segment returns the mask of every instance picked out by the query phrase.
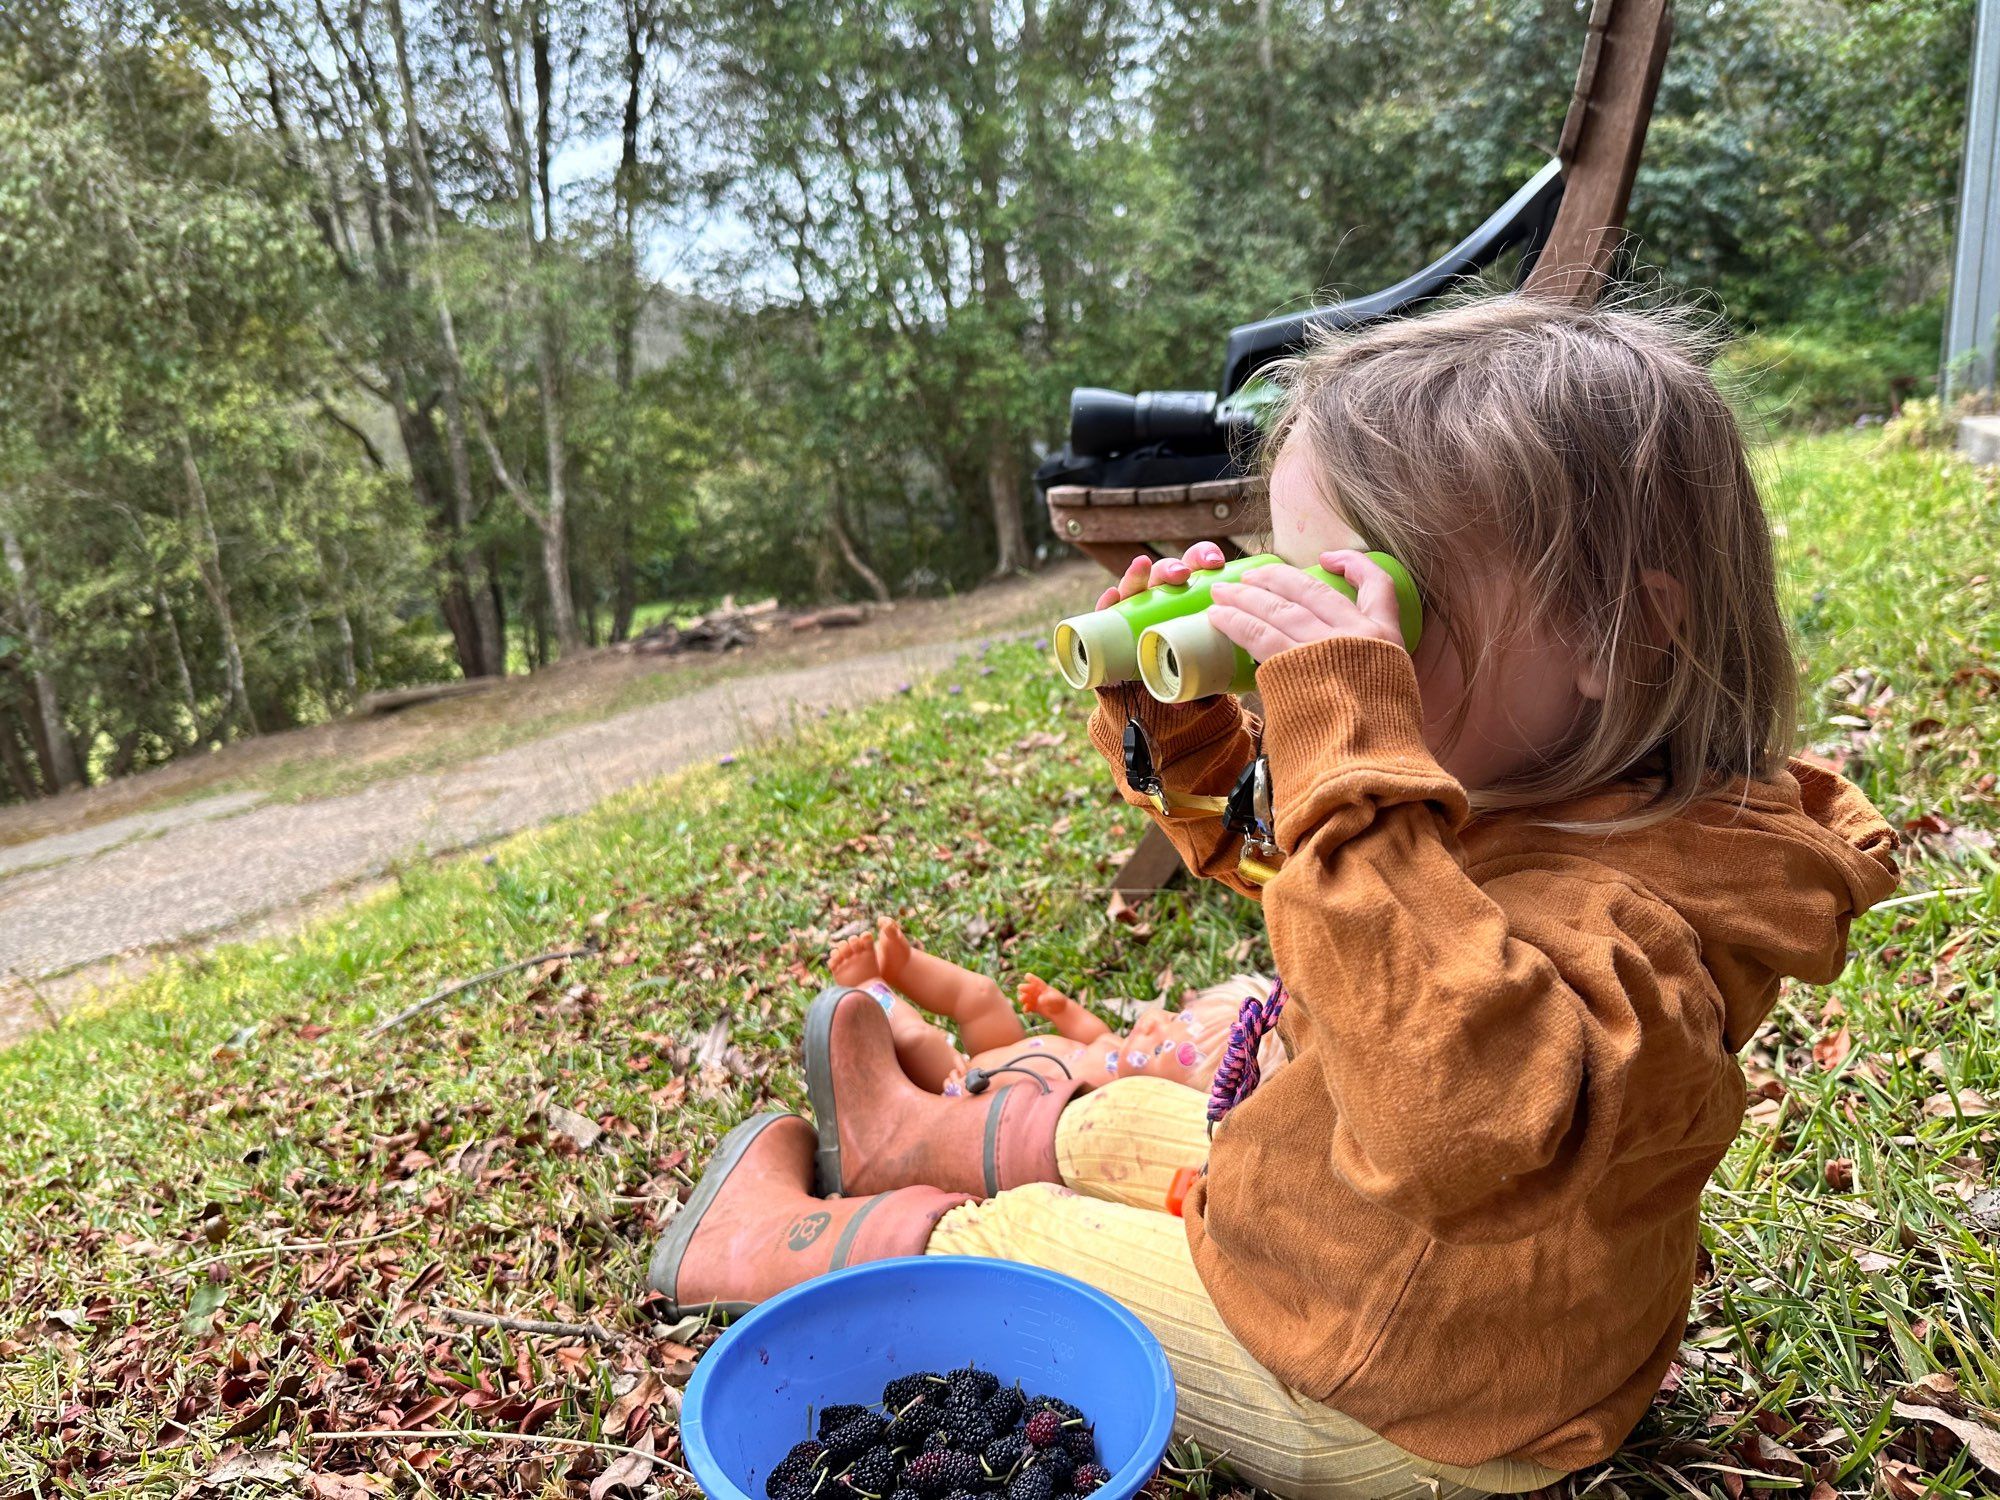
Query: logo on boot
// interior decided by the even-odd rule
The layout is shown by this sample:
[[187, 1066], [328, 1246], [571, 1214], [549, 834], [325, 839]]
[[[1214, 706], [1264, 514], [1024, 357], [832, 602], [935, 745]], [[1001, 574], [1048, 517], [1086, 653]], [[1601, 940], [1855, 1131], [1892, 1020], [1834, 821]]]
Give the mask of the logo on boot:
[[831, 1215], [823, 1210], [801, 1216], [788, 1229], [788, 1247], [794, 1251], [803, 1251], [811, 1247], [831, 1223]]

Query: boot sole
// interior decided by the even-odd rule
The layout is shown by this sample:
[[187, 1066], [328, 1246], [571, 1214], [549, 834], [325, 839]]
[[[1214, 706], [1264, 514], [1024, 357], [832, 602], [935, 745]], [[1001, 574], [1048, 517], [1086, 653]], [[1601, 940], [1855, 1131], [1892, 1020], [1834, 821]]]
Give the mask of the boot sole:
[[746, 1302], [715, 1302], [691, 1306], [680, 1303], [675, 1290], [681, 1264], [702, 1219], [719, 1194], [724, 1183], [762, 1132], [775, 1122], [794, 1117], [784, 1112], [769, 1112], [739, 1124], [720, 1143], [692, 1196], [677, 1214], [657, 1244], [649, 1268], [648, 1284], [668, 1299], [669, 1316], [676, 1320], [691, 1313], [708, 1312], [727, 1317], [742, 1316], [757, 1304]]
[[835, 1009], [852, 987], [836, 984], [823, 989], [809, 1007], [804, 1034], [804, 1059], [809, 1098], [818, 1139], [815, 1155], [815, 1192], [822, 1198], [843, 1193], [836, 1104], [832, 1085], [830, 1035]]
[[[845, 1195], [836, 1101], [832, 1079], [830, 1035], [836, 1007], [852, 987], [836, 984], [823, 989], [810, 1006], [804, 1033], [804, 1059], [809, 1098], [818, 1141], [815, 1157], [815, 1193], [822, 1197]], [[1000, 1189], [997, 1161], [998, 1135], [1002, 1110], [1008, 1090], [995, 1090], [982, 1138], [982, 1171], [986, 1198], [996, 1197]], [[854, 991], [876, 1004], [875, 997], [864, 991]]]

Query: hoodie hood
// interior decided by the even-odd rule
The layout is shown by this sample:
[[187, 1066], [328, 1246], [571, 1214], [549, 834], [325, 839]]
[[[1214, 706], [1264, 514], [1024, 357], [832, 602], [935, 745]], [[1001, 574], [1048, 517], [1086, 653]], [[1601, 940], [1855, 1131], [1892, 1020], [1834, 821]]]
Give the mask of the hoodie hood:
[[[1897, 887], [1897, 835], [1857, 787], [1831, 772], [1794, 758], [1785, 771], [1768, 781], [1742, 781], [1734, 790], [1705, 798], [1671, 821], [1627, 832], [1560, 834], [1556, 840], [1573, 852], [1631, 873], [1684, 918], [1700, 939], [1702, 958], [1724, 1000], [1726, 1034], [1731, 1048], [1741, 1050], [1770, 1011], [1783, 977], [1821, 985], [1837, 977], [1845, 963], [1851, 919], [1888, 896]], [[1607, 817], [1624, 798], [1611, 793], [1562, 810], [1565, 817]]]

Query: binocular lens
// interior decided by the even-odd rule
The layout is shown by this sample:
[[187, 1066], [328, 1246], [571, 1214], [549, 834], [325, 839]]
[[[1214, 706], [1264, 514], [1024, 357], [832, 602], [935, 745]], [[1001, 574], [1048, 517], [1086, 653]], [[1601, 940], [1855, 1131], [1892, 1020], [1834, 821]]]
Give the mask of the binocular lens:
[[1075, 455], [1110, 456], [1141, 445], [1159, 443], [1186, 454], [1224, 452], [1228, 446], [1228, 430], [1216, 417], [1216, 397], [1213, 392], [1185, 391], [1145, 392], [1133, 395], [1101, 388], [1078, 388], [1072, 391], [1070, 418], [1070, 448]]

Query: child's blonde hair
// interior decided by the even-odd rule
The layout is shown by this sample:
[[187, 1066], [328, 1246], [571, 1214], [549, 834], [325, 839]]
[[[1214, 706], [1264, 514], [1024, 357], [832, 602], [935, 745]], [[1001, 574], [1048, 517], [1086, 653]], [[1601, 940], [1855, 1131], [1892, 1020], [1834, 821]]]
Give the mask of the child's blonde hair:
[[[1407, 321], [1322, 336], [1310, 351], [1275, 370], [1289, 397], [1266, 452], [1273, 457], [1288, 440], [1302, 445], [1313, 473], [1363, 538], [1407, 564], [1426, 602], [1428, 627], [1445, 630], [1465, 665], [1468, 687], [1485, 665], [1485, 645], [1506, 623], [1473, 618], [1480, 585], [1498, 568], [1514, 575], [1516, 610], [1584, 648], [1606, 673], [1605, 699], [1539, 765], [1474, 797], [1476, 808], [1548, 805], [1625, 778], [1649, 785], [1654, 795], [1620, 826], [1667, 818], [1728, 780], [1772, 775], [1791, 746], [1797, 671], [1776, 595], [1771, 535], [1731, 409], [1706, 370], [1699, 339], [1677, 315], [1582, 308], [1516, 294], [1465, 303]], [[1679, 583], [1677, 617], [1664, 618], [1644, 580], [1654, 569]]]

